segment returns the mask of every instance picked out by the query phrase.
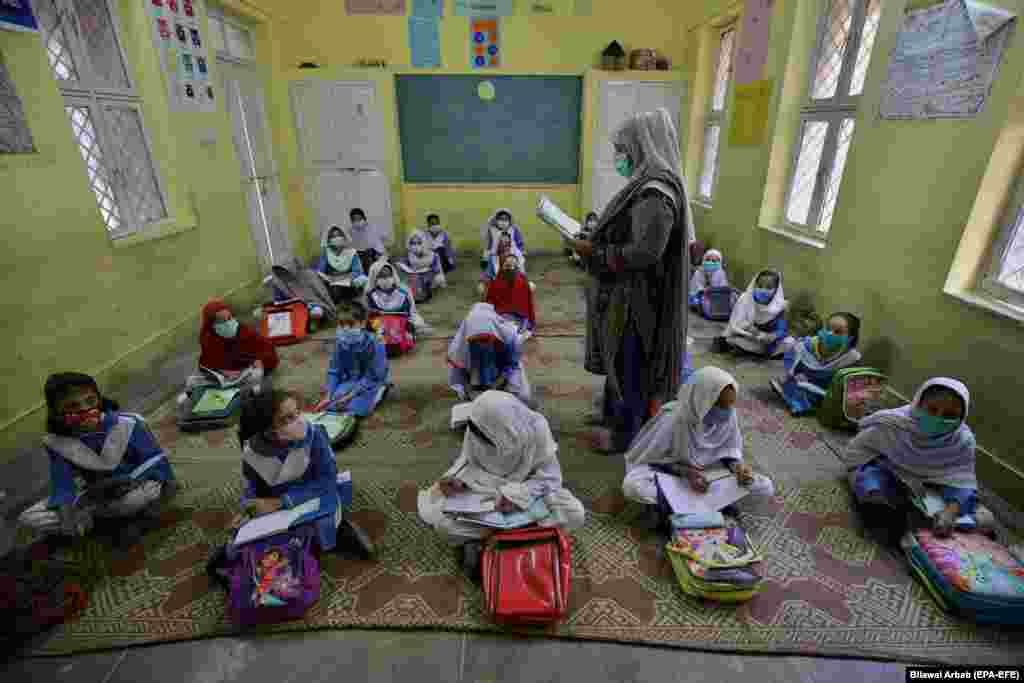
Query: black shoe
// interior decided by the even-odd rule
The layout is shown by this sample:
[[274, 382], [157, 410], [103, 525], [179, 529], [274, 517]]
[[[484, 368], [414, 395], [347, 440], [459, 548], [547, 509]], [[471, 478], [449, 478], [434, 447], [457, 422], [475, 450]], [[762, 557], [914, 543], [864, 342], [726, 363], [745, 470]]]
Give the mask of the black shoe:
[[473, 582], [478, 584], [482, 582], [482, 576], [481, 569], [483, 544], [479, 541], [471, 541], [462, 546], [462, 552], [463, 570], [466, 576]]
[[143, 534], [143, 530], [140, 524], [133, 522], [128, 522], [118, 528], [113, 538], [114, 544], [118, 550], [125, 551], [133, 547], [141, 541]]
[[664, 525], [664, 521], [657, 505], [644, 505], [637, 522], [640, 527], [646, 530], [655, 532], [661, 530]]
[[727, 517], [738, 518], [740, 514], [739, 509], [734, 505], [729, 505], [721, 509], [722, 515]]
[[712, 352], [723, 354], [731, 353], [733, 349], [728, 343], [724, 337], [720, 336], [721, 337], [715, 337], [712, 344]]
[[373, 542], [363, 529], [349, 519], [344, 519], [337, 529], [337, 548], [344, 552], [351, 553], [360, 559], [367, 560], [373, 556], [375, 549]]

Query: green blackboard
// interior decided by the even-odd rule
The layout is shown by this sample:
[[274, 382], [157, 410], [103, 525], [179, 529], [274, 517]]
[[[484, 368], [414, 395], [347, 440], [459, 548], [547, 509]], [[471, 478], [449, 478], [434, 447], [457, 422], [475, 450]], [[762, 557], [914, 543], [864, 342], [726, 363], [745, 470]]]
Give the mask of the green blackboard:
[[[405, 183], [485, 183], [578, 184], [581, 123], [582, 78], [575, 76], [398, 75], [396, 81], [399, 125]], [[478, 85], [489, 80], [494, 86], [493, 99], [481, 99]]]

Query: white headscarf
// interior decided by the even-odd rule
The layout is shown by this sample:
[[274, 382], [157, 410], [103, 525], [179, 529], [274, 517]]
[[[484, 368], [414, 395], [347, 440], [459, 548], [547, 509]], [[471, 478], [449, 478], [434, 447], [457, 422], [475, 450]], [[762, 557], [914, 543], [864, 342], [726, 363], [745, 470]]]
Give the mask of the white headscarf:
[[[859, 424], [860, 431], [844, 451], [842, 459], [849, 468], [856, 468], [884, 455], [893, 472], [916, 493], [922, 493], [923, 484], [946, 485], [962, 488], [977, 488], [975, 469], [976, 441], [973, 433], [966, 424], [970, 400], [970, 393], [964, 384], [954, 379], [942, 377], [929, 380], [918, 389], [911, 404], [899, 408], [879, 411], [861, 420]], [[920, 406], [922, 397], [926, 390], [934, 386], [946, 387], [960, 396], [964, 404], [963, 419], [958, 427], [949, 434], [936, 438], [930, 437], [919, 430], [912, 411]]]
[[[351, 268], [351, 260], [357, 256], [356, 251], [352, 246], [353, 242], [351, 231], [347, 226], [331, 226], [322, 233], [321, 244], [322, 253], [333, 270], [342, 273], [348, 272]], [[328, 243], [330, 233], [336, 230], [340, 231], [345, 244], [339, 253], [335, 253]]]
[[448, 360], [450, 365], [464, 369], [470, 369], [469, 339], [482, 335], [492, 335], [501, 340], [504, 345], [516, 348], [517, 329], [514, 324], [506, 323], [496, 311], [493, 305], [488, 303], [477, 303], [472, 306], [469, 313], [456, 332], [449, 345], [448, 352]]
[[401, 279], [398, 269], [385, 258], [380, 258], [370, 268], [366, 286], [364, 290], [364, 305], [368, 304], [370, 295], [377, 289], [377, 283], [382, 269], [386, 266], [390, 267], [397, 285], [390, 295], [384, 295], [397, 298], [402, 295], [406, 296], [410, 304], [410, 321], [414, 327], [422, 328], [426, 326], [423, 318], [419, 315], [412, 292]]
[[641, 430], [625, 456], [628, 469], [640, 465], [686, 463], [698, 467], [707, 467], [723, 459], [742, 460], [742, 438], [735, 409], [728, 420], [710, 426], [703, 421], [728, 385], [738, 392], [738, 383], [729, 373], [714, 367], [705, 367], [694, 373], [691, 383], [680, 387], [675, 401], [665, 404], [660, 412]]
[[[786, 302], [783, 287], [783, 278], [781, 272], [769, 269], [760, 271], [751, 281], [747, 289], [738, 299], [730, 318], [729, 326], [735, 329], [740, 329], [754, 324], [763, 325], [777, 318], [786, 309]], [[766, 305], [759, 304], [754, 300], [753, 295], [757, 280], [762, 274], [775, 274], [778, 278], [778, 286], [771, 301]]]
[[728, 279], [725, 270], [724, 259], [720, 251], [713, 249], [706, 251], [703, 257], [705, 259], [710, 256], [718, 256], [720, 264], [719, 269], [711, 273], [706, 272], [702, 266], [695, 267], [690, 281], [689, 294], [692, 296], [705, 289], [712, 287], [725, 287], [729, 286]]
[[[407, 260], [412, 269], [417, 272], [423, 272], [429, 270], [432, 266], [436, 257], [433, 248], [434, 243], [433, 239], [424, 232], [418, 229], [411, 232], [406, 241], [407, 253]], [[412, 242], [417, 239], [424, 245], [424, 254], [421, 256], [414, 253], [412, 246]]]
[[509, 215], [510, 225], [507, 231], [510, 236], [513, 236], [513, 248], [517, 247], [514, 237], [515, 232], [520, 230], [512, 217], [511, 209], [506, 208], [499, 208], [492, 213], [488, 220], [481, 228], [481, 241], [485, 246], [490, 245], [491, 249], [495, 249], [502, 231], [497, 226], [497, 219], [498, 215], [503, 213]]
[[504, 391], [485, 391], [473, 402], [469, 419], [494, 445], [487, 444], [467, 428], [461, 455], [465, 460], [464, 466], [457, 476], [476, 490], [498, 490], [510, 483], [522, 483], [539, 466], [557, 456], [557, 446], [546, 418], [531, 410], [518, 399]]
[[612, 144], [623, 148], [633, 163], [633, 177], [638, 178], [663, 172], [667, 172], [679, 176], [681, 167], [680, 149], [677, 132], [670, 115], [664, 107], [654, 111], [635, 114], [624, 122], [619, 127], [610, 137]]

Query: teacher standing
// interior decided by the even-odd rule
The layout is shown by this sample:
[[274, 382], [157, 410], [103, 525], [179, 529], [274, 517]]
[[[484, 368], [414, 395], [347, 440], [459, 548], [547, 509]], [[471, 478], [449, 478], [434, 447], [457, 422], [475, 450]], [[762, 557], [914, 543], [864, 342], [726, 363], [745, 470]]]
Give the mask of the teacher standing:
[[629, 182], [607, 205], [590, 240], [574, 240], [573, 245], [590, 277], [587, 287], [587, 323], [585, 368], [592, 373], [606, 376], [604, 416], [608, 429], [597, 429], [593, 435], [594, 448], [605, 453], [625, 452], [646, 421], [678, 392], [687, 330], [686, 284], [689, 279], [688, 245], [694, 240], [693, 221], [680, 169], [679, 141], [674, 124], [665, 108], [632, 116], [611, 136], [617, 170]]

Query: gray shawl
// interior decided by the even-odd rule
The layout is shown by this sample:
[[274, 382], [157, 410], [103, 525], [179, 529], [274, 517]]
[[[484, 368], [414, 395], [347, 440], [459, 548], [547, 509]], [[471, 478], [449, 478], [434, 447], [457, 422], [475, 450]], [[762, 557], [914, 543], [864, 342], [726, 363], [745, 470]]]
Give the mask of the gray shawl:
[[334, 319], [337, 315], [337, 309], [321, 278], [313, 271], [305, 267], [301, 260], [296, 257], [284, 264], [274, 266], [272, 270], [272, 284], [277, 288], [292, 298], [298, 299], [310, 305], [315, 304], [320, 305], [325, 311], [328, 318]]

